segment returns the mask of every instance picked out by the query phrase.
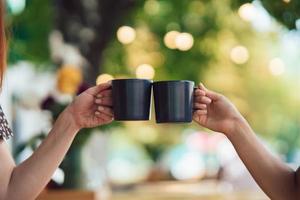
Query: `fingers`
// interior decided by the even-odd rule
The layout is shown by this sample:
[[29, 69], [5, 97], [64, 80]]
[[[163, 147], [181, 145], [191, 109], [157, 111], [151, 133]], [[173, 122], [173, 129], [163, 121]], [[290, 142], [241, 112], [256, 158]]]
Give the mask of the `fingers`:
[[95, 96], [101, 92], [110, 88], [111, 88], [111, 83], [102, 83], [104, 84], [100, 84], [96, 86], [92, 87], [87, 90], [88, 93], [94, 96]]
[[206, 113], [204, 113], [208, 111], [206, 110], [202, 110], [200, 111], [201, 110], [194, 112], [193, 116], [193, 120], [200, 124], [200, 125], [205, 126], [207, 118]]
[[207, 105], [205, 104], [197, 103], [197, 101], [194, 105], [194, 109], [197, 110], [202, 110], [207, 109]]
[[101, 98], [96, 98], [95, 101], [96, 104], [104, 106], [112, 106], [113, 102], [112, 104], [112, 98], [110, 97], [105, 97]]
[[201, 83], [199, 85], [199, 89], [205, 92], [207, 97], [211, 98], [213, 100], [217, 100], [220, 96], [219, 94], [208, 89]]
[[205, 115], [207, 114], [207, 110], [206, 109], [204, 110], [197, 110], [194, 112], [194, 116]]
[[108, 90], [105, 90], [96, 95], [95, 102], [95, 103], [97, 106], [97, 110], [95, 111], [95, 115], [99, 118], [106, 122], [110, 122], [113, 118], [113, 111], [111, 107], [112, 105], [112, 99], [111, 94], [112, 96], [112, 91], [107, 89]]
[[194, 95], [197, 96], [205, 96], [206, 94], [206, 92], [205, 91], [200, 89], [196, 89]]
[[212, 101], [213, 100], [206, 96], [196, 96], [195, 99], [195, 103], [204, 104], [210, 104]]
[[106, 106], [112, 106], [113, 103], [112, 102], [111, 90], [107, 90], [105, 91], [104, 91], [97, 95], [95, 99], [95, 103], [99, 105]]
[[105, 106], [112, 106], [112, 91], [109, 89], [107, 89], [100, 92], [100, 93], [96, 95], [95, 102], [97, 104]]
[[110, 107], [98, 106], [97, 109], [96, 113], [97, 112], [99, 112], [107, 115], [113, 117], [113, 111]]
[[113, 121], [113, 117], [101, 112], [97, 110], [95, 113], [95, 116], [100, 119], [101, 119], [102, 123], [108, 123], [112, 121]]
[[193, 116], [193, 120], [197, 122], [198, 124], [199, 122], [199, 116], [195, 114]]
[[113, 96], [112, 95], [112, 90], [108, 89], [106, 90], [105, 90], [96, 95], [96, 98], [109, 97]]
[[97, 95], [96, 93], [95, 102], [96, 106], [97, 105], [95, 113], [96, 117], [100, 118], [101, 119], [105, 122], [109, 122], [112, 121], [113, 117], [113, 111], [111, 107], [112, 105], [112, 92], [109, 88], [109, 87], [104, 90], [100, 91]]

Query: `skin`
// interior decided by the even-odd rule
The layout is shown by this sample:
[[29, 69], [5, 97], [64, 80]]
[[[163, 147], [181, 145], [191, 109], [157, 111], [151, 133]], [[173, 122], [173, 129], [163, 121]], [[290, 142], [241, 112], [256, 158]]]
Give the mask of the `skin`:
[[195, 110], [193, 118], [195, 122], [202, 126], [221, 133], [225, 134], [232, 143], [243, 162], [255, 180], [265, 193], [273, 200], [293, 200], [300, 199], [300, 175], [299, 168], [296, 172], [277, 158], [274, 157], [259, 141], [254, 132], [251, 128], [248, 123], [231, 102], [227, 98], [222, 95], [207, 89], [201, 83], [195, 93], [195, 101], [194, 106]]
[[78, 96], [60, 115], [47, 137], [31, 157], [19, 165], [17, 167], [9, 151], [5, 142], [0, 140], [0, 156], [1, 160], [0, 169], [0, 200], [19, 200], [20, 198], [24, 200], [34, 200], [50, 180], [53, 174], [63, 159], [74, 138], [80, 129], [88, 127], [93, 127], [109, 123], [113, 120], [113, 116], [111, 108], [112, 104], [111, 93], [111, 85], [107, 83], [90, 88]]

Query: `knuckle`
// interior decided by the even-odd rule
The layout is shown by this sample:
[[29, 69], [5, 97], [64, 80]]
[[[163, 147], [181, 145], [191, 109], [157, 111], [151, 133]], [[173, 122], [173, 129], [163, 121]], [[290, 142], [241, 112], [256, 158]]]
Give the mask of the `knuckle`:
[[226, 100], [228, 98], [226, 96], [222, 94], [218, 94], [218, 97], [222, 100]]

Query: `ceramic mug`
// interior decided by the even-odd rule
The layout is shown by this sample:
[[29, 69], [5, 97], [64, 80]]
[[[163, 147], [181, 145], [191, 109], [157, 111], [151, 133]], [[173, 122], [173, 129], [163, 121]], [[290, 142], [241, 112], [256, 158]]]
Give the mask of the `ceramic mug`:
[[114, 119], [118, 121], [144, 120], [149, 120], [150, 116], [151, 99], [152, 81], [145, 79], [116, 79], [112, 81], [112, 91], [113, 105]]
[[193, 109], [193, 103], [194, 89], [195, 83], [191, 81], [185, 80], [180, 80], [176, 81], [162, 81], [154, 82], [153, 85], [154, 102], [155, 106], [156, 122], [159, 123], [188, 123], [192, 121]]

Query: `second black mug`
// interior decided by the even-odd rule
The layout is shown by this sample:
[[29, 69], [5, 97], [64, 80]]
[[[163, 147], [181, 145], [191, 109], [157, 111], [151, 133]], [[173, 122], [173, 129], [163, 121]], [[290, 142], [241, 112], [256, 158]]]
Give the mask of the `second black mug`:
[[155, 106], [156, 122], [159, 123], [188, 123], [192, 121], [193, 109], [193, 100], [194, 82], [190, 81], [182, 80], [180, 81], [160, 81], [153, 83], [154, 102]]

